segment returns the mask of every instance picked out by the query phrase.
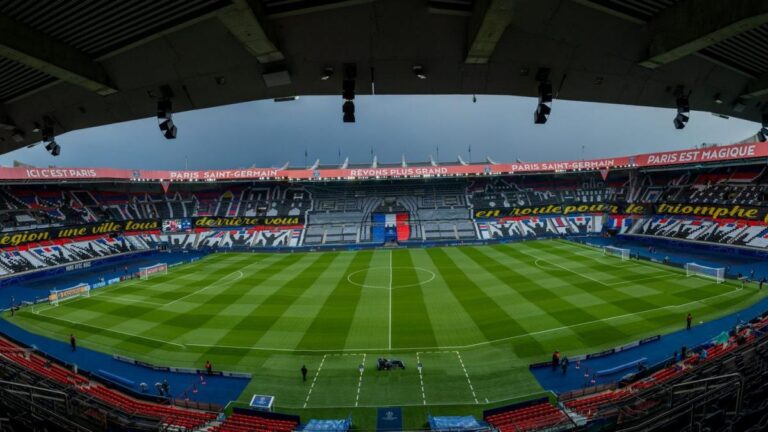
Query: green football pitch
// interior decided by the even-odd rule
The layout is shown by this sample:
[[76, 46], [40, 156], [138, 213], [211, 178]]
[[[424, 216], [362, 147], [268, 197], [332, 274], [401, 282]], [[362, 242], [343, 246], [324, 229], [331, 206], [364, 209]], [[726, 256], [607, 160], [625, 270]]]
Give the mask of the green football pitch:
[[[594, 351], [681, 328], [688, 312], [703, 321], [749, 305], [762, 296], [756, 289], [686, 275], [681, 270], [657, 264], [606, 257], [600, 250], [561, 240], [540, 240], [487, 246], [306, 253], [219, 253], [143, 281], [131, 281], [95, 290], [90, 296], [24, 310], [11, 319], [20, 327], [63, 341], [74, 331], [81, 345], [103, 352], [119, 354], [160, 365], [201, 368], [209, 358], [217, 369], [248, 372], [254, 376], [238, 402], [247, 402], [252, 394], [275, 394], [277, 410], [322, 416], [369, 415], [372, 406], [411, 406], [422, 423], [424, 413], [479, 414], [482, 408], [546, 394], [528, 370], [530, 362], [546, 361], [555, 349], [570, 355]], [[398, 358], [406, 364], [406, 370], [376, 371], [377, 357]], [[307, 383], [301, 382], [300, 366], [309, 368]]]

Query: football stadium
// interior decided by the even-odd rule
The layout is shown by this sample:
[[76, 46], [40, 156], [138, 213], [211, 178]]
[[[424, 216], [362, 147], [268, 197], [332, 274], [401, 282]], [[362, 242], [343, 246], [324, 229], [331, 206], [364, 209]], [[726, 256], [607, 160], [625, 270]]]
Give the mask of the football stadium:
[[[768, 430], [768, 116], [768, 3], [759, 1], [614, 0], [206, 0], [109, 3], [68, 1], [0, 2], [0, 153], [46, 155], [50, 165], [20, 163], [0, 167], [0, 430], [135, 431], [606, 431], [759, 431]], [[194, 168], [160, 169], [150, 151], [134, 166], [116, 156], [106, 165], [92, 165], [87, 152], [59, 167], [52, 158], [77, 149], [62, 144], [71, 131], [107, 130], [120, 122], [148, 119], [162, 143], [185, 140], [182, 113], [246, 102], [293, 103], [301, 96], [334, 96], [335, 119], [346, 127], [358, 127], [378, 95], [470, 95], [530, 98], [534, 129], [557, 117], [556, 100], [649, 107], [673, 114], [660, 127], [682, 131], [693, 115], [750, 122], [751, 135], [720, 144], [673, 143], [663, 149], [622, 146], [622, 133], [609, 137], [615, 148], [593, 157], [562, 157], [582, 142], [558, 142], [535, 161], [472, 159], [471, 146], [482, 148], [482, 138], [469, 142], [469, 156], [447, 160], [434, 156], [381, 160], [370, 147], [370, 160], [321, 160], [292, 163], [221, 168], [208, 161]], [[303, 119], [293, 115], [290, 126], [301, 130]]]

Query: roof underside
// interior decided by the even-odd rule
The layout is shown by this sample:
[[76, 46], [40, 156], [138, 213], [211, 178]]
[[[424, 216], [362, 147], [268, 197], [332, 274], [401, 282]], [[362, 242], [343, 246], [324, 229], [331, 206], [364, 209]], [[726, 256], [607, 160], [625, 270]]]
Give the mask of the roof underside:
[[[229, 0], [147, 0], [123, 2], [88, 0], [0, 0], [0, 153], [39, 141], [39, 126], [50, 122], [58, 134], [76, 129], [153, 116], [163, 86], [170, 87], [175, 112], [253, 100], [304, 95], [339, 95], [340, 106], [344, 63], [357, 65], [356, 92], [361, 95], [375, 94], [493, 94], [537, 96], [537, 71], [549, 68], [556, 98], [660, 107], [674, 107], [676, 91], [691, 92], [691, 108], [758, 121], [768, 103], [768, 2], [704, 0]], [[417, 79], [412, 66], [421, 64], [428, 79]], [[321, 80], [325, 67], [335, 70], [330, 79]]]

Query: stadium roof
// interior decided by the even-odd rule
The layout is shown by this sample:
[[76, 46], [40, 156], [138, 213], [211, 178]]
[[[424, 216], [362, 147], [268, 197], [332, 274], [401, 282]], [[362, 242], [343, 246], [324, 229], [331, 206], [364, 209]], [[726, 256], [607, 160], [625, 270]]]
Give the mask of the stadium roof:
[[690, 108], [757, 121], [768, 104], [768, 16], [768, 2], [741, 0], [550, 0], [173, 0], [110, 2], [0, 0], [0, 153], [39, 141], [45, 124], [53, 125], [56, 133], [152, 116], [161, 97], [170, 97], [175, 112], [253, 100], [290, 97], [297, 95], [341, 95], [345, 64], [356, 64], [356, 94], [493, 94], [537, 96], [537, 79], [546, 76], [554, 86], [555, 98], [661, 107], [676, 107], [676, 96], [690, 94]]

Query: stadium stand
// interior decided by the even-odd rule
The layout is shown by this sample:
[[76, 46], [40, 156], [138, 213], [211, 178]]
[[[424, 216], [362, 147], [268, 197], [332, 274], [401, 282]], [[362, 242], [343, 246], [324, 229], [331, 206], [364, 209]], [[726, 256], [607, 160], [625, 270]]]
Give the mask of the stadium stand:
[[[388, 180], [355, 183], [354, 188], [343, 182], [276, 183], [174, 184], [172, 192], [161, 193], [145, 184], [39, 184], [7, 185], [0, 189], [0, 236], [22, 236], [22, 241], [0, 249], [0, 278], [72, 263], [139, 251], [158, 249], [228, 249], [367, 246], [389, 243], [454, 243], [480, 241], [510, 241], [543, 237], [615, 234], [761, 250], [768, 249], [768, 225], [764, 222], [767, 205], [764, 165], [746, 164], [733, 167], [703, 167], [655, 171], [641, 171], [631, 178], [626, 171], [612, 171], [604, 177], [599, 173], [575, 173], [552, 176], [535, 175], [468, 179]], [[153, 228], [110, 235], [73, 236], [25, 242], [23, 236], [70, 227], [98, 226], [102, 224], [183, 219], [192, 221], [219, 217], [225, 224], [205, 224], [176, 232], [160, 231], [158, 221]], [[249, 222], [259, 218], [275, 218], [276, 223]]]
[[234, 432], [257, 431], [286, 432], [290, 432], [296, 429], [299, 423], [298, 421], [294, 420], [279, 419], [262, 416], [254, 412], [247, 414], [235, 412], [227, 417], [225, 421], [219, 425], [213, 426], [208, 429], [211, 432]]
[[[181, 430], [192, 430], [210, 423], [217, 417], [215, 413], [182, 408], [164, 403], [138, 399], [72, 371], [49, 358], [41, 356], [32, 350], [20, 346], [0, 336], [0, 376], [3, 380], [10, 379], [19, 385], [25, 385], [28, 392], [52, 390], [65, 396], [66, 405], [87, 410], [99, 410], [104, 417], [102, 421], [110, 421], [122, 424], [134, 424], [141, 423], [141, 419], [149, 419], [151, 423]], [[0, 404], [13, 404], [14, 392], [9, 391], [6, 398], [0, 398]], [[63, 416], [70, 419], [58, 427], [69, 426], [71, 420], [78, 419], [80, 415], [73, 416], [68, 412]], [[48, 403], [47, 398], [30, 398], [35, 403]], [[77, 412], [84, 417], [93, 416], [92, 411]], [[45, 410], [45, 415], [52, 415], [48, 407], [34, 407]], [[9, 387], [0, 385], [1, 392]], [[71, 430], [79, 430], [75, 424]], [[18, 366], [25, 372], [19, 373]]]
[[485, 420], [500, 432], [548, 430], [555, 431], [573, 429], [577, 425], [561, 410], [544, 400], [545, 401], [534, 401], [531, 403], [518, 404], [514, 406], [491, 411], [485, 415]]

